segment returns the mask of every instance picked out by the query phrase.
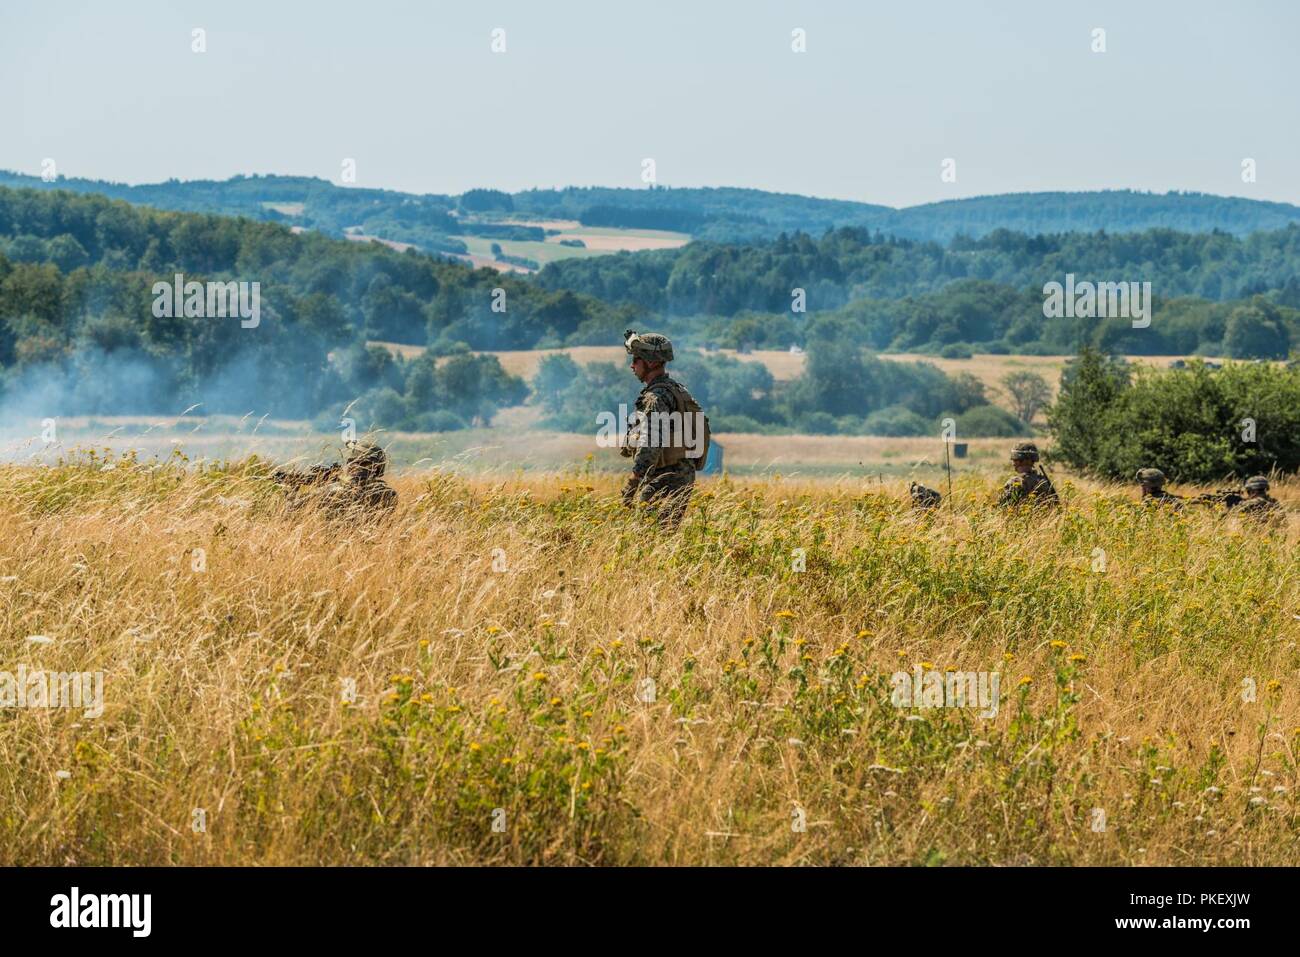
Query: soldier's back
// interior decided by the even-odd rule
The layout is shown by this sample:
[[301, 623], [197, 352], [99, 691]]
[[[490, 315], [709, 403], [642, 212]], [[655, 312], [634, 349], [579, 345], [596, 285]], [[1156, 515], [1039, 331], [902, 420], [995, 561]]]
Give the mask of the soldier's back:
[[1276, 519], [1282, 516], [1283, 510], [1280, 502], [1268, 495], [1263, 495], [1248, 499], [1236, 508], [1238, 512], [1249, 517], [1257, 519]]

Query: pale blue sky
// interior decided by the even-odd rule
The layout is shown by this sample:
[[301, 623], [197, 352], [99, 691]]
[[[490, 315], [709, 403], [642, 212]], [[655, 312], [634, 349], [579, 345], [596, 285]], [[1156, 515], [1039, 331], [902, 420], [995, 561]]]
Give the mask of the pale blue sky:
[[[1300, 203], [1300, 125], [1297, 121], [1299, 5], [1288, 0], [1067, 2], [767, 2], [731, 0], [424, 2], [22, 2], [0, 5], [0, 167], [36, 174], [47, 156], [66, 174], [136, 183], [260, 173], [310, 174], [337, 180], [343, 157], [357, 159], [357, 185], [454, 194], [469, 188], [583, 185], [640, 186], [641, 158], [654, 157], [662, 185], [733, 185], [897, 205], [1008, 191], [1117, 188], [1194, 190]], [[940, 163], [949, 156], [957, 160], [957, 183], [940, 182]], [[207, 29], [207, 53], [190, 52], [193, 27]], [[1241, 182], [1242, 158], [1258, 161], [1257, 183]], [[791, 30], [807, 30], [807, 53], [791, 52]], [[1089, 50], [1094, 27], [1106, 29], [1107, 53]], [[507, 53], [492, 54], [490, 33], [505, 28]]]

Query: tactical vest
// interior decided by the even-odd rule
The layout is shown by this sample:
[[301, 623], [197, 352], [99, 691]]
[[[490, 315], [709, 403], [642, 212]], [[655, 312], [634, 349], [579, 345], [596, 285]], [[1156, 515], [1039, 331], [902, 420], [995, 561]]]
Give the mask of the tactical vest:
[[698, 447], [698, 455], [689, 455], [685, 443], [685, 436], [677, 428], [673, 428], [668, 443], [660, 448], [660, 467], [669, 467], [687, 461], [698, 471], [704, 468], [707, 461], [711, 435], [709, 420], [698, 403], [685, 387], [668, 376], [652, 384], [663, 385], [673, 393], [676, 407], [674, 411], [679, 412], [683, 423], [690, 416], [694, 442]]

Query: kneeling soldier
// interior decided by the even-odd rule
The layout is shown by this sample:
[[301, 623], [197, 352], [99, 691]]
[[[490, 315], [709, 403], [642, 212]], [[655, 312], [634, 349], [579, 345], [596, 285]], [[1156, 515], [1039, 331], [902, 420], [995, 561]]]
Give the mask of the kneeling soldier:
[[909, 492], [913, 508], [926, 510], [938, 508], [941, 503], [941, 492], [912, 481], [909, 488]]
[[999, 507], [1015, 506], [1023, 503], [1039, 506], [1055, 507], [1059, 505], [1059, 498], [1050, 480], [1040, 466], [1036, 467], [1039, 460], [1039, 451], [1033, 442], [1022, 442], [1015, 445], [1011, 453], [1011, 463], [1017, 474], [1006, 482], [997, 501]]
[[1260, 520], [1273, 520], [1281, 518], [1283, 511], [1282, 504], [1268, 494], [1270, 483], [1264, 475], [1256, 475], [1245, 481], [1246, 500], [1237, 508], [1240, 513]]
[[1136, 478], [1141, 487], [1141, 501], [1145, 504], [1161, 505], [1180, 511], [1184, 505], [1184, 499], [1180, 496], [1169, 493], [1163, 489], [1167, 478], [1161, 470], [1153, 468], [1142, 468], [1137, 471]]

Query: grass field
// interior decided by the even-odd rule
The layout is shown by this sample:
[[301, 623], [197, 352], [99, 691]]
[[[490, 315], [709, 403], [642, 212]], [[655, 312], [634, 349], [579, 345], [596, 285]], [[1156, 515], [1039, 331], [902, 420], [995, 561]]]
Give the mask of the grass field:
[[[284, 512], [277, 493], [254, 467], [208, 472], [98, 458], [51, 468], [0, 467], [0, 668], [103, 673], [103, 715], [42, 708], [0, 708], [0, 864], [415, 864], [444, 863], [705, 864], [1296, 864], [1299, 604], [1292, 527], [1262, 532], [1208, 512], [1181, 517], [1134, 507], [1129, 491], [1063, 481], [1066, 510], [1056, 517], [989, 512], [990, 480], [965, 475], [945, 511], [925, 517], [906, 509], [901, 490], [855, 481], [703, 480], [681, 532], [666, 538], [617, 503], [616, 479], [595, 473], [474, 478], [426, 471], [399, 476], [400, 509], [386, 525], [359, 531]], [[1000, 676], [994, 717], [972, 707], [899, 707], [891, 676], [952, 670]]]
[[[39, 440], [40, 422], [0, 437], [0, 461], [48, 466], [87, 448], [165, 458], [181, 450], [193, 461], [214, 462], [255, 454], [278, 463], [293, 465], [335, 459], [342, 452], [339, 435], [316, 432], [308, 422], [188, 416], [172, 417], [128, 416], [60, 419], [58, 444], [46, 445]], [[498, 413], [493, 427], [442, 433], [377, 432], [371, 435], [387, 448], [396, 472], [435, 468], [480, 476], [503, 476], [580, 468], [603, 472], [626, 472], [628, 463], [613, 449], [598, 446], [595, 423], [589, 434], [544, 431], [537, 428], [538, 409], [521, 405]], [[719, 432], [713, 438], [724, 450], [726, 470], [737, 476], [766, 475], [857, 478], [867, 481], [913, 479], [931, 484], [944, 481], [944, 446], [940, 439], [790, 435], [774, 436]], [[1005, 469], [1010, 439], [969, 439], [967, 457], [951, 461], [955, 475], [992, 474]]]
[[[494, 243], [500, 246], [504, 254], [532, 259], [542, 266], [565, 258], [600, 256], [622, 251], [677, 248], [690, 242], [690, 235], [665, 231], [585, 227], [563, 223], [564, 231], [541, 242], [508, 240], [465, 235], [459, 237], [479, 265], [493, 264], [494, 256], [491, 247]], [[578, 239], [586, 243], [585, 248], [561, 245], [561, 239]], [[556, 224], [524, 222], [520, 225], [544, 225], [552, 229]]]
[[[1046, 379], [1054, 397], [1059, 387], [1060, 374], [1071, 356], [1026, 356], [979, 354], [967, 360], [941, 358], [913, 353], [880, 353], [879, 358], [892, 361], [923, 361], [933, 364], [948, 374], [969, 373], [982, 381], [994, 403], [1010, 408], [1010, 403], [1001, 386], [1001, 379], [1010, 372], [1026, 370], [1037, 373]], [[544, 356], [560, 352], [567, 353], [580, 363], [597, 361], [625, 365], [626, 353], [620, 345], [606, 346], [583, 346], [560, 349], [508, 350], [486, 353], [497, 356], [506, 372], [528, 379], [532, 378]], [[778, 382], [789, 381], [802, 373], [807, 355], [786, 350], [756, 350], [742, 355], [733, 350], [722, 349], [716, 353], [748, 361], [761, 362]], [[1166, 369], [1173, 360], [1191, 358], [1186, 356], [1127, 356], [1128, 362]], [[423, 347], [393, 343], [371, 342], [409, 359], [423, 352]], [[699, 349], [701, 356], [711, 354]]]

